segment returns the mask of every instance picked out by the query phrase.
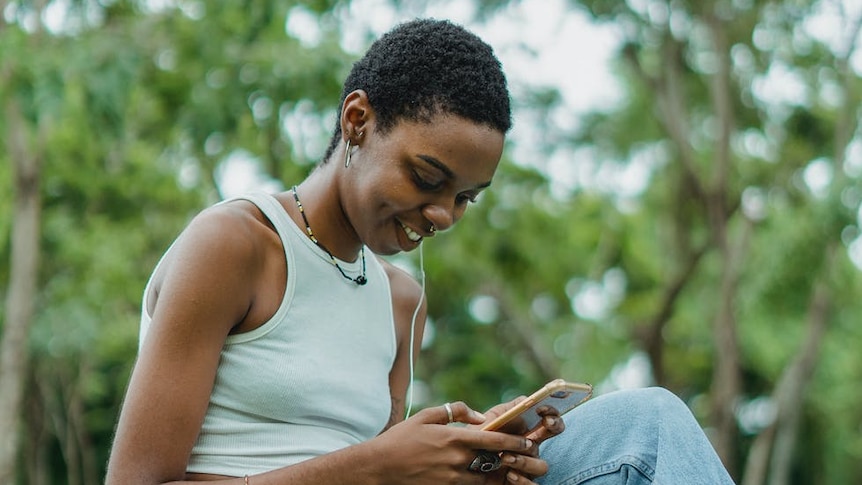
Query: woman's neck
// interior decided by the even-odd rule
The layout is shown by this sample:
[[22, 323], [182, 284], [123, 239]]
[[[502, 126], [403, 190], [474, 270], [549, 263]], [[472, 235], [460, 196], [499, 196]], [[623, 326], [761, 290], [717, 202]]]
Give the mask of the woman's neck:
[[[301, 183], [297, 187], [298, 196], [303, 208], [308, 224], [318, 241], [326, 247], [335, 257], [344, 261], [354, 261], [358, 256], [362, 243], [343, 208], [341, 194], [337, 181], [337, 177], [333, 177], [331, 162], [319, 167], [315, 170]], [[305, 231], [306, 223], [295, 204], [291, 193], [289, 200], [283, 201], [285, 206], [289, 207], [293, 205], [289, 211], [295, 222]]]

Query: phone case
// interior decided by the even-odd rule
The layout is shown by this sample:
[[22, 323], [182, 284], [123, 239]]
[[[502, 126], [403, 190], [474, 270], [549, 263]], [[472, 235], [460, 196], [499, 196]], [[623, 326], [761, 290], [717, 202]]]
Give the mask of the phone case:
[[539, 413], [542, 406], [549, 406], [555, 409], [560, 416], [564, 414], [587, 400], [592, 396], [592, 386], [584, 383], [571, 383], [561, 379], [555, 379], [538, 390], [515, 406], [491, 421], [482, 426], [482, 430], [492, 431], [500, 429], [504, 425], [517, 418], [523, 419], [527, 430], [531, 432], [541, 421], [542, 417]]

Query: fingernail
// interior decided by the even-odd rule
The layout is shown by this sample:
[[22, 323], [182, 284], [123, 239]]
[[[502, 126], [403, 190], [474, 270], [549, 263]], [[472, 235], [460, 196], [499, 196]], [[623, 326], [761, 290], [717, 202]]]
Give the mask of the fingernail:
[[477, 411], [472, 411], [473, 415], [477, 418], [482, 420], [486, 420], [487, 419], [484, 414], [481, 413]]
[[528, 449], [532, 447], [533, 445], [533, 441], [529, 439], [526, 439], [526, 446]]
[[504, 462], [508, 464], [512, 464], [515, 463], [516, 459], [514, 456], [510, 455], [505, 455], [504, 458]]
[[520, 479], [520, 477], [516, 474], [512, 472], [509, 472], [507, 475], [507, 479], [511, 482], [518, 482]]
[[548, 417], [547, 420], [548, 426], [554, 426], [556, 423], [556, 418], [552, 417]]

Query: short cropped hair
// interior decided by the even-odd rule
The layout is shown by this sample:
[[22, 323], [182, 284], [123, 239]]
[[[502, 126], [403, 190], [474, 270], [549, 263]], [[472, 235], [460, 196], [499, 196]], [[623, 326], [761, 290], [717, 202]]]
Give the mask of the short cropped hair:
[[[359, 89], [364, 90], [377, 116], [376, 128], [385, 134], [401, 120], [428, 121], [437, 114], [454, 114], [505, 133], [511, 128], [512, 120], [508, 87], [502, 68], [491, 47], [477, 36], [460, 26], [445, 20], [417, 19], [397, 26], [374, 42], [364, 56], [354, 64], [344, 84], [340, 102], [341, 107], [349, 93]], [[323, 162], [331, 156], [341, 137], [340, 115]]]

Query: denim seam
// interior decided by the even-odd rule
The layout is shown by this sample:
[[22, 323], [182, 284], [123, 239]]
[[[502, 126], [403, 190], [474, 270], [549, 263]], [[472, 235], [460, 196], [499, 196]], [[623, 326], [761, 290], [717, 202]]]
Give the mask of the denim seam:
[[583, 471], [577, 475], [566, 479], [560, 482], [559, 485], [575, 485], [598, 476], [604, 475], [615, 472], [621, 469], [624, 465], [628, 465], [635, 469], [646, 478], [652, 481], [655, 475], [655, 470], [643, 460], [636, 456], [632, 455], [624, 455], [615, 460], [603, 464]]

